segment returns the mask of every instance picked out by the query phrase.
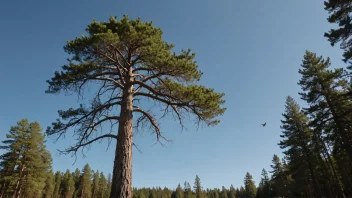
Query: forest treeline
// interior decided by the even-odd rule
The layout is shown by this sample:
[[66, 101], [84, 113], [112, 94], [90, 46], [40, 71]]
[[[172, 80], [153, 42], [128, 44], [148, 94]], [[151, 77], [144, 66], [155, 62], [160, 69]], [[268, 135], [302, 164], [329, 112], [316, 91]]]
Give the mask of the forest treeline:
[[[281, 134], [281, 140], [278, 144], [283, 150], [284, 157], [280, 159], [276, 154], [273, 157], [270, 171], [262, 170], [262, 177], [257, 186], [249, 172], [245, 174], [243, 186], [218, 189], [207, 189], [202, 187], [199, 176], [196, 177], [193, 187], [186, 181], [183, 186], [179, 184], [175, 190], [164, 188], [133, 188], [133, 197], [161, 198], [166, 197], [178, 198], [199, 197], [207, 198], [262, 197], [345, 197], [352, 195], [352, 173], [351, 148], [352, 136], [349, 132], [352, 127], [352, 117], [350, 111], [352, 107], [351, 93], [348, 70], [343, 68], [330, 69], [330, 58], [324, 58], [306, 50], [299, 72], [301, 77], [297, 84], [303, 89], [299, 94], [301, 98], [307, 105], [303, 107], [299, 106], [293, 97], [287, 96], [285, 110], [282, 115]], [[38, 122], [30, 122], [25, 118], [11, 128], [0, 147], [4, 152], [0, 157], [0, 197], [23, 197], [66, 198], [77, 197], [88, 198], [92, 197], [97, 198], [109, 197], [111, 185], [111, 175], [105, 175], [101, 172], [91, 170], [88, 164], [81, 170], [77, 169], [73, 172], [53, 172], [50, 152], [45, 149], [45, 137]]]

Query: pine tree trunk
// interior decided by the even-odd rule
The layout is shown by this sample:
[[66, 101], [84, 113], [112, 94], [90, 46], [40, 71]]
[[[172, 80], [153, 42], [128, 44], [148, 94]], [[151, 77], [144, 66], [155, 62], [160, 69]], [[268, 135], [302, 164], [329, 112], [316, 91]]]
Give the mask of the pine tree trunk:
[[14, 198], [18, 197], [20, 192], [21, 188], [20, 186], [23, 175], [23, 172], [25, 168], [25, 167], [24, 165], [21, 169], [18, 181], [17, 182], [16, 187], [14, 192], [13, 197]]
[[[2, 198], [4, 195], [7, 188], [8, 185], [9, 187], [9, 182], [4, 182], [2, 186], [2, 189], [0, 191], [0, 198]], [[14, 169], [17, 164], [14, 164], [12, 168], [8, 168], [7, 173], [4, 175], [10, 175], [14, 173]], [[20, 155], [20, 154], [18, 155], [16, 160], [18, 160]]]
[[334, 193], [336, 194], [339, 193], [341, 197], [345, 198], [345, 197], [342, 186], [341, 185], [339, 181], [341, 181], [340, 180], [335, 167], [330, 157], [328, 149], [324, 141], [319, 137], [318, 137], [321, 143], [323, 151], [324, 156], [326, 159], [324, 160], [327, 160], [327, 167], [330, 173], [331, 175], [332, 173], [333, 183], [334, 184], [333, 189], [335, 192], [336, 190], [338, 191]]
[[17, 194], [17, 198], [20, 198], [21, 192], [21, 188], [22, 190], [21, 186]]
[[349, 157], [350, 161], [352, 161], [352, 145], [348, 132], [342, 122], [336, 110], [339, 108], [332, 104], [332, 98], [329, 96], [331, 95], [329, 90], [327, 89], [326, 88], [323, 83], [321, 83], [322, 91], [323, 89], [323, 94], [330, 109], [332, 114], [333, 120], [335, 121], [337, 129], [338, 129], [338, 134], [341, 138], [340, 139], [343, 147], [346, 151]]
[[132, 129], [133, 123], [132, 119], [133, 105], [133, 96], [132, 92], [133, 88], [132, 86], [128, 86], [128, 81], [126, 86], [130, 88], [124, 90], [121, 108], [119, 124], [114, 164], [111, 191], [110, 198], [132, 198]]
[[7, 184], [5, 181], [0, 192], [0, 198], [3, 198], [3, 196], [5, 193], [6, 187], [7, 189], [7, 185], [8, 181]]
[[306, 159], [308, 163], [308, 166], [311, 176], [313, 182], [314, 192], [318, 197], [321, 197], [321, 192], [319, 184], [317, 181], [314, 169], [312, 163], [312, 159], [310, 153], [311, 152], [310, 149], [308, 149], [306, 144], [304, 140], [304, 137], [302, 137], [302, 133], [304, 133], [303, 129], [297, 124], [296, 123], [296, 127], [299, 129], [298, 133], [300, 141], [302, 144], [301, 146], [303, 149], [307, 159]]

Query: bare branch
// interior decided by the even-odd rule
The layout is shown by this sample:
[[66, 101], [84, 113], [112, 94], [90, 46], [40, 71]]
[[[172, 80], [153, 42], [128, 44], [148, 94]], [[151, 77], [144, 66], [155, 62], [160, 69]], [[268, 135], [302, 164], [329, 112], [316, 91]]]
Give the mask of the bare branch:
[[108, 103], [114, 100], [120, 98], [118, 97], [114, 98], [111, 98], [108, 102], [107, 100], [106, 104], [101, 105], [97, 108], [96, 108], [85, 114], [79, 118], [74, 117], [66, 124], [62, 127], [58, 129], [60, 134], [61, 134], [65, 133], [68, 128], [72, 126], [74, 126], [82, 122], [85, 122], [85, 119], [90, 119], [88, 118], [89, 116], [93, 116], [90, 120], [92, 123], [92, 120], [94, 120], [96, 114], [104, 109], [109, 108], [112, 106], [121, 104], [121, 102], [119, 101], [111, 103]]
[[137, 112], [142, 114], [149, 122], [153, 127], [155, 132], [157, 136], [157, 142], [158, 142], [163, 145], [160, 141], [160, 137], [161, 138], [167, 141], [167, 142], [171, 142], [171, 140], [169, 140], [162, 135], [159, 127], [156, 121], [156, 120], [151, 114], [136, 106], [134, 106], [133, 112]]
[[102, 123], [106, 121], [114, 120], [119, 121], [120, 117], [118, 116], [104, 116], [105, 118], [101, 120], [100, 120], [94, 124], [88, 127], [88, 128], [93, 129]]
[[135, 143], [132, 143], [135, 148], [136, 148], [139, 153], [143, 153], [141, 151]]
[[68, 153], [72, 152], [76, 153], [77, 152], [79, 148], [86, 146], [98, 140], [105, 138], [112, 138], [117, 139], [117, 136], [112, 134], [107, 134], [100, 136], [96, 138], [94, 138], [94, 139], [87, 142], [78, 144], [64, 151], [59, 151], [63, 153]]
[[109, 81], [113, 82], [121, 88], [123, 89], [124, 87], [124, 85], [123, 85], [119, 82], [112, 78], [107, 77], [103, 77], [97, 76], [95, 77], [90, 77], [87, 79], [98, 80]]
[[138, 71], [149, 71], [153, 70], [148, 68], [142, 67], [137, 67], [139, 68], [135, 68], [133, 71], [133, 73], [137, 72]]

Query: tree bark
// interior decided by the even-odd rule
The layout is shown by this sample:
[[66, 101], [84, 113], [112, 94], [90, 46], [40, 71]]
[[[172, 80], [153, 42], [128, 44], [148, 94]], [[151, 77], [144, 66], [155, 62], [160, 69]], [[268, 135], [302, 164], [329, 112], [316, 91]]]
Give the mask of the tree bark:
[[17, 194], [17, 198], [20, 198], [21, 194], [21, 190], [22, 188], [21, 186]]
[[130, 78], [126, 83], [127, 87], [123, 92], [123, 98], [122, 100], [120, 116], [115, 155], [112, 183], [110, 198], [132, 198], [132, 132], [133, 122], [132, 118], [133, 106], [133, 86], [130, 84], [131, 80]]
[[343, 123], [342, 123], [338, 113], [337, 113], [336, 109], [337, 109], [336, 105], [333, 104], [332, 100], [331, 96], [330, 98], [331, 93], [329, 89], [326, 89], [325, 85], [321, 82], [320, 83], [323, 92], [322, 93], [331, 111], [334, 122], [335, 121], [338, 132], [337, 132], [340, 137], [341, 143], [343, 147], [346, 151], [349, 157], [350, 161], [352, 161], [352, 144], [346, 128]]
[[13, 198], [15, 198], [19, 196], [21, 188], [21, 185], [20, 185], [22, 181], [23, 176], [23, 172], [25, 168], [25, 167], [24, 165], [21, 169], [18, 181], [17, 182], [15, 190], [13, 196]]

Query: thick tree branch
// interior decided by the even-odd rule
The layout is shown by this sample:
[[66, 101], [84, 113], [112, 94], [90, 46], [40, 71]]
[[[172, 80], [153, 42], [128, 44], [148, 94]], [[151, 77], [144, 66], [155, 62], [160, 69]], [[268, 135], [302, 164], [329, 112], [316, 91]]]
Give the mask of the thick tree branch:
[[120, 119], [120, 117], [118, 116], [104, 116], [105, 118], [100, 120], [92, 125], [93, 126], [89, 126], [88, 128], [93, 129], [98, 126], [102, 123], [106, 121], [114, 120], [119, 121]]
[[114, 45], [110, 44], [111, 48], [112, 46], [120, 56], [128, 66], [131, 66], [127, 59], [123, 56], [122, 52], [116, 47]]
[[119, 82], [112, 78], [107, 77], [103, 77], [98, 76], [94, 77], [88, 77], [88, 79], [94, 80], [109, 81], [113, 82], [122, 89], [124, 88], [124, 85], [123, 85]]

